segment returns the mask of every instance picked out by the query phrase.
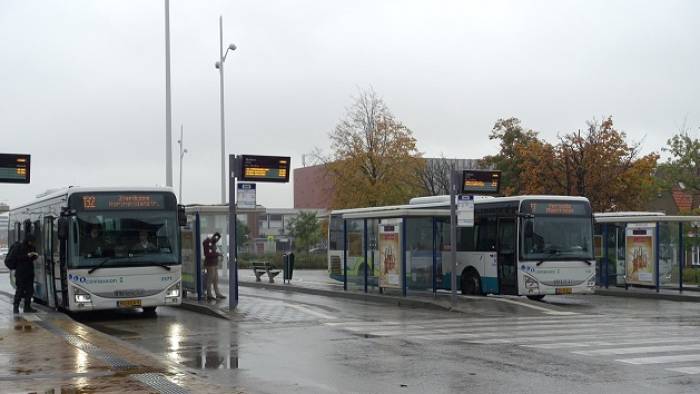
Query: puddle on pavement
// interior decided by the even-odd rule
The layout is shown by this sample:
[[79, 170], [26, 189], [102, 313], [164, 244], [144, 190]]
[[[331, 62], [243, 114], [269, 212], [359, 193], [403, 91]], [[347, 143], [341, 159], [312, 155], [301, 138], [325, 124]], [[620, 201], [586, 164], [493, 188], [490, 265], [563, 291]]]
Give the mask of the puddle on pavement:
[[183, 356], [189, 356], [181, 361], [179, 363], [188, 367], [202, 370], [207, 369], [238, 369], [238, 357], [234, 352], [230, 352], [227, 354], [220, 353], [219, 351], [213, 350], [204, 352], [190, 353]]

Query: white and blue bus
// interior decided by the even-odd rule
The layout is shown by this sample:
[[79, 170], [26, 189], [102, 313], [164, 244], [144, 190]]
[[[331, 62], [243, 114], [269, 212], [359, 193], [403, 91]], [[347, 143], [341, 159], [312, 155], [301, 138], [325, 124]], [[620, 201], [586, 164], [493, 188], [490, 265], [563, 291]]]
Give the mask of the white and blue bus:
[[11, 209], [9, 217], [9, 242], [22, 241], [28, 232], [34, 234], [39, 258], [35, 260], [34, 298], [39, 302], [55, 308], [74, 312], [124, 308], [142, 308], [146, 312], [152, 312], [160, 305], [179, 305], [181, 301], [181, 266], [179, 226], [184, 218], [184, 210], [179, 207], [172, 191], [166, 188], [90, 188], [72, 187], [37, 196], [35, 201]]
[[[536, 195], [507, 197], [475, 197], [474, 227], [457, 227], [457, 285], [463, 294], [489, 294], [523, 295], [538, 300], [549, 294], [592, 293], [595, 283], [595, 261], [593, 247], [593, 219], [589, 201], [582, 197]], [[399, 252], [394, 253], [402, 262], [404, 287], [411, 289], [437, 290], [450, 288], [452, 267], [450, 256], [449, 207], [449, 196], [413, 198], [408, 205], [338, 210], [331, 212], [329, 220], [329, 241], [328, 264], [330, 277], [344, 281], [360, 281], [370, 286], [381, 286], [381, 258], [377, 237], [388, 222], [400, 240]]]

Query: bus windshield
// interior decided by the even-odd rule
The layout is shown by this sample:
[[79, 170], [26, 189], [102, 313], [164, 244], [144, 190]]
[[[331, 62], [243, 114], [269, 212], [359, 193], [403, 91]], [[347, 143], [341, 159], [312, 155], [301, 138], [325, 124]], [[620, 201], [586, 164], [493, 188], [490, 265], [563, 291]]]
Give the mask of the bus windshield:
[[79, 213], [77, 217], [78, 231], [77, 259], [73, 259], [72, 268], [86, 268], [98, 266], [109, 267], [160, 265], [166, 265], [177, 264], [179, 260], [177, 244], [177, 236], [178, 222], [175, 212], [169, 211], [126, 211], [95, 211]]
[[589, 260], [593, 259], [592, 242], [592, 226], [590, 217], [572, 216], [537, 216], [523, 219], [522, 226], [522, 243], [521, 248], [523, 260], [567, 260], [582, 259]]

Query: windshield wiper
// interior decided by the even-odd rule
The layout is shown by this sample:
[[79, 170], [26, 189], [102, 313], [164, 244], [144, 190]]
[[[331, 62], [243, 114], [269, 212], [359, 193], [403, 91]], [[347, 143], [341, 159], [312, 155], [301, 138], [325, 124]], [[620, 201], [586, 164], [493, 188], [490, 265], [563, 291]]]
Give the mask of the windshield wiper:
[[106, 263], [113, 260], [115, 258], [111, 257], [108, 257], [103, 260], [96, 266], [92, 268], [88, 271], [88, 274], [91, 274], [98, 269], [102, 268]]
[[561, 254], [561, 250], [557, 249], [550, 249], [547, 255], [543, 256], [541, 260], [535, 265], [537, 266], [539, 266], [546, 261], [544, 260], [551, 257], [557, 256]]
[[170, 266], [166, 265], [167, 264], [157, 263], [153, 263], [153, 265], [159, 266], [167, 270], [168, 271], [172, 270], [171, 269]]

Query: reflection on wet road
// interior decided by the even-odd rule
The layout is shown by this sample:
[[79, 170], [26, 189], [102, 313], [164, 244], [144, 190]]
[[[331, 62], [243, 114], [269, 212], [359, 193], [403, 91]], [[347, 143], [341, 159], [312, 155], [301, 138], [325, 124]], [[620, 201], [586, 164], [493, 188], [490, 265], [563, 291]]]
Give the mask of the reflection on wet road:
[[[229, 321], [174, 308], [160, 308], [155, 318], [134, 311], [108, 312], [77, 317], [82, 321], [103, 332], [119, 337], [189, 369], [219, 384], [259, 392], [459, 392], [469, 391], [559, 393], [563, 391], [585, 393], [694, 392], [688, 388], [700, 382], [700, 375], [691, 374], [693, 363], [650, 364], [674, 360], [688, 359], [687, 354], [676, 354], [683, 344], [692, 343], [687, 349], [700, 348], [699, 314], [697, 305], [663, 304], [624, 300], [618, 308], [608, 297], [552, 298], [540, 308], [568, 308], [569, 314], [550, 314], [521, 305], [521, 301], [506, 303], [477, 298], [470, 305], [473, 314], [460, 314], [443, 311], [400, 307], [351, 300], [247, 288], [242, 288], [240, 306]], [[644, 357], [646, 353], [667, 358]]]

